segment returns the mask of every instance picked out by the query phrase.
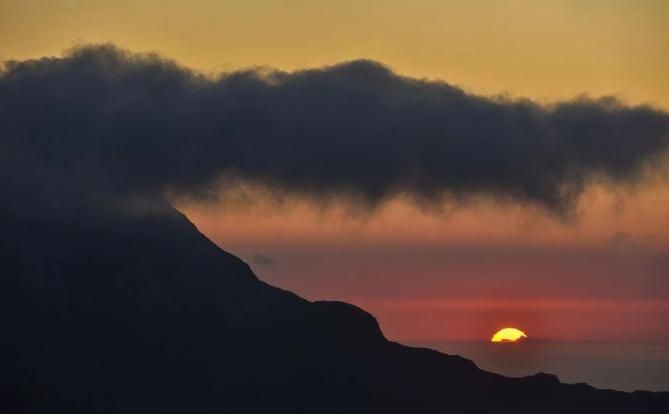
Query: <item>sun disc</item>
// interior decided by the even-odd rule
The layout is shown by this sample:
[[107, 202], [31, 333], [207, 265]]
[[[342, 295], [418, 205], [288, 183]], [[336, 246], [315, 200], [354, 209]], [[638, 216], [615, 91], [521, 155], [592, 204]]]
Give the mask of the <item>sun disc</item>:
[[527, 335], [522, 331], [516, 328], [508, 327], [509, 328], [504, 328], [496, 332], [492, 337], [490, 342], [516, 342], [522, 339], [527, 338]]

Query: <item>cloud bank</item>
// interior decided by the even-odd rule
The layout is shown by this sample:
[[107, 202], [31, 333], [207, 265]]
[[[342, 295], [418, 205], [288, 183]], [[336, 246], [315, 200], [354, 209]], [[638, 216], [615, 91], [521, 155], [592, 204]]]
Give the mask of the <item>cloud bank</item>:
[[134, 54], [110, 45], [79, 47], [58, 58], [6, 62], [0, 77], [0, 190], [5, 193], [5, 205], [24, 210], [26, 205], [68, 206], [74, 202], [107, 202], [133, 196], [160, 197], [168, 191], [184, 194], [204, 193], [223, 175], [239, 177], [285, 191], [321, 198], [349, 194], [374, 205], [400, 192], [423, 202], [439, 202], [446, 197], [460, 199], [481, 195], [545, 207], [554, 212], [567, 212], [590, 181], [598, 178], [616, 184], [635, 183], [645, 169], [657, 164], [669, 145], [669, 114], [646, 106], [629, 107], [612, 98], [581, 98], [546, 106], [527, 100], [479, 97], [446, 83], [399, 76], [378, 62], [360, 60], [322, 68], [290, 72], [259, 69], [204, 76], [154, 54]]

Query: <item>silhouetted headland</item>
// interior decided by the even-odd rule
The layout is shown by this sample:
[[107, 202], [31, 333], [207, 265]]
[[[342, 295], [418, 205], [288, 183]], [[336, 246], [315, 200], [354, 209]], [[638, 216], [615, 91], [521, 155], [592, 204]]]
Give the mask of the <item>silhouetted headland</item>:
[[3, 339], [0, 343], [0, 400], [5, 413], [219, 413], [223, 412], [398, 413], [564, 413], [569, 412], [664, 413], [669, 405], [669, 393], [634, 392], [630, 393], [595, 389], [585, 384], [565, 385], [552, 375], [541, 373], [529, 377], [513, 379], [480, 370], [472, 361], [428, 349], [408, 347], [386, 340], [373, 316], [354, 306], [336, 302], [311, 302], [258, 280], [246, 263], [216, 247], [179, 213], [167, 207], [163, 210], [132, 214], [80, 213], [50, 221], [49, 216], [20, 216], [7, 211], [0, 216], [0, 310]]

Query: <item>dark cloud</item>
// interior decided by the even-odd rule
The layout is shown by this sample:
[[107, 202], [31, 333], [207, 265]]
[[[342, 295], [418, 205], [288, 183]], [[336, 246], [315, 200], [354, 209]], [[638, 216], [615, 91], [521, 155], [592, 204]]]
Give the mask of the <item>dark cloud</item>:
[[578, 99], [544, 107], [527, 100], [490, 99], [472, 95], [446, 83], [402, 77], [375, 61], [353, 61], [319, 69], [290, 72], [251, 70], [223, 74], [216, 78], [203, 76], [155, 55], [130, 53], [108, 45], [73, 49], [63, 57], [7, 62], [0, 78], [0, 187], [7, 196], [5, 204], [21, 208], [28, 204], [70, 205], [73, 200], [110, 203], [135, 198], [159, 197], [168, 190], [179, 193], [202, 194], [222, 175], [243, 177], [285, 191], [302, 193], [320, 199], [345, 194], [374, 204], [397, 193], [405, 193], [422, 202], [485, 195], [515, 202], [537, 204], [557, 212], [567, 212], [589, 181], [596, 178], [616, 183], [636, 182], [645, 167], [656, 162], [669, 143], [669, 116], [649, 107], [628, 107], [613, 99]]
[[273, 266], [276, 262], [274, 258], [268, 256], [261, 253], [255, 253], [253, 257], [253, 263], [265, 266]]

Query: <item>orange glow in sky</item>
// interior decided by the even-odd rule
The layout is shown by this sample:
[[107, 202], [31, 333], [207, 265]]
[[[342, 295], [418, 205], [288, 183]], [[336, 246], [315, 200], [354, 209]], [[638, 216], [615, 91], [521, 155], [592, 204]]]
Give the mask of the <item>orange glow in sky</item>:
[[[183, 200], [176, 204], [211, 240], [248, 261], [260, 278], [314, 300], [319, 299], [346, 300], [373, 313], [388, 337], [400, 340], [488, 340], [490, 327], [520, 324], [539, 338], [598, 339], [669, 341], [669, 287], [666, 283], [669, 227], [669, 192], [661, 181], [646, 187], [622, 191], [595, 186], [584, 194], [574, 217], [559, 218], [534, 208], [500, 204], [489, 200], [467, 205], [445, 207], [443, 211], [423, 211], [401, 200], [392, 200], [373, 212], [356, 210], [341, 204], [323, 207], [292, 197], [279, 202], [260, 189], [246, 190], [245, 196], [227, 194], [219, 202], [205, 203]], [[271, 265], [253, 261], [257, 252], [274, 259]]]

